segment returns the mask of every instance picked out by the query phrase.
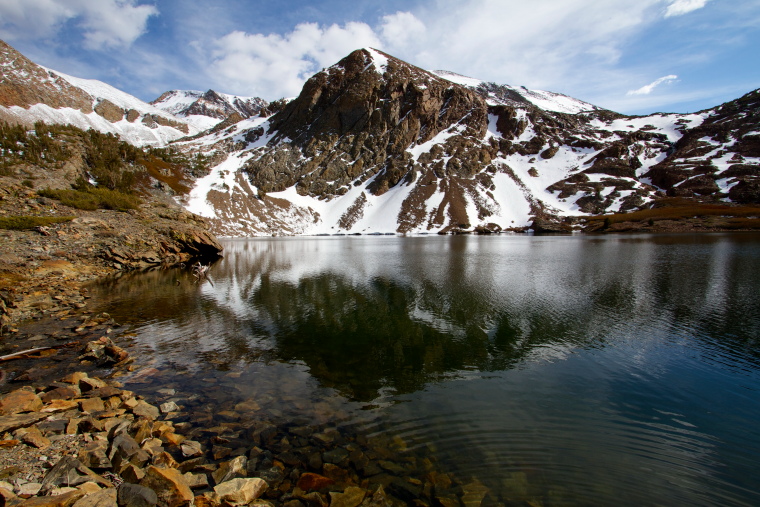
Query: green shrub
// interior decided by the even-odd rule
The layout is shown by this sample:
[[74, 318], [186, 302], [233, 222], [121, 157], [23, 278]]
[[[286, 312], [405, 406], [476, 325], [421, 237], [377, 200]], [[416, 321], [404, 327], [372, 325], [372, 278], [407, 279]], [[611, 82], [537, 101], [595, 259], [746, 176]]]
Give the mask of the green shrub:
[[123, 211], [131, 209], [137, 209], [142, 202], [138, 197], [114, 190], [103, 188], [96, 188], [92, 187], [85, 189], [62, 189], [54, 190], [48, 189], [38, 192], [42, 196], [57, 199], [64, 205], [84, 210], [108, 209], [112, 210]]
[[40, 216], [0, 216], [0, 229], [17, 230], [21, 230], [32, 229], [39, 226], [45, 226], [57, 223], [61, 223], [71, 221], [74, 217], [62, 217]]

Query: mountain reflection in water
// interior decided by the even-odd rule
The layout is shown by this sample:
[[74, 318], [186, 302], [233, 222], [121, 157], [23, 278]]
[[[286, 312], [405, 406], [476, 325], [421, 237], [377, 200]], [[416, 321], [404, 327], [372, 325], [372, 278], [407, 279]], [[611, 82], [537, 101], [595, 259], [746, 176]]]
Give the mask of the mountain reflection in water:
[[[108, 285], [111, 312], [121, 321], [159, 321], [170, 319], [188, 332], [180, 342], [156, 343], [157, 351], [192, 350], [213, 355], [217, 363], [233, 363], [240, 359], [257, 360], [261, 358], [303, 362], [315, 378], [353, 400], [371, 401], [386, 387], [399, 394], [421, 390], [426, 383], [467, 371], [486, 372], [513, 368], [527, 361], [556, 359], [584, 348], [594, 348], [634, 336], [643, 348], [651, 340], [677, 339], [680, 331], [711, 342], [730, 356], [735, 348], [746, 350], [758, 337], [757, 282], [742, 275], [758, 264], [757, 251], [749, 256], [731, 246], [743, 238], [735, 235], [723, 248], [720, 235], [616, 238], [483, 238], [479, 237], [413, 238], [307, 238], [232, 240], [225, 242], [225, 259], [211, 268], [211, 280], [196, 285], [186, 271], [152, 272]], [[750, 357], [758, 359], [757, 347], [749, 349]]]

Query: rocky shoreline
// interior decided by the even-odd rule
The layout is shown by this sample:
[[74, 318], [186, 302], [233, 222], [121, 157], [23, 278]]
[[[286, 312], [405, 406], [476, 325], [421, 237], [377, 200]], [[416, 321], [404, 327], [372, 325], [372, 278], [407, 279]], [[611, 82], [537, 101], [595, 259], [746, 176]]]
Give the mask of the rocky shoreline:
[[54, 218], [61, 222], [19, 230], [0, 228], [0, 333], [11, 331], [16, 323], [48, 315], [60, 318], [85, 307], [88, 298], [87, 283], [105, 277], [136, 270], [179, 265], [200, 259], [204, 262], [220, 257], [222, 247], [208, 230], [208, 225], [203, 218], [188, 212], [167, 200], [152, 199], [135, 210], [125, 212], [103, 209], [91, 211], [70, 208], [53, 199], [39, 196], [35, 191], [9, 179], [0, 184], [0, 217]]
[[[63, 321], [67, 329], [49, 338], [76, 344], [47, 354], [41, 350], [19, 360], [17, 371], [24, 371], [0, 387], [6, 394], [0, 397], [0, 500], [5, 505], [64, 506], [104, 505], [177, 507], [182, 506], [310, 506], [487, 505], [488, 489], [477, 481], [460, 482], [452, 475], [439, 472], [428, 458], [399, 458], [398, 451], [403, 442], [387, 439], [371, 443], [364, 434], [352, 434], [323, 421], [276, 424], [262, 416], [255, 398], [230, 405], [221, 399], [211, 413], [201, 408], [204, 403], [195, 393], [181, 393], [174, 387], [160, 388], [149, 397], [133, 392], [117, 379], [124, 376], [131, 385], [138, 385], [142, 377], [161, 376], [161, 372], [149, 366], [139, 365], [129, 353], [128, 337], [106, 313]], [[57, 372], [77, 370], [57, 377], [45, 367], [54, 361], [61, 365]]]

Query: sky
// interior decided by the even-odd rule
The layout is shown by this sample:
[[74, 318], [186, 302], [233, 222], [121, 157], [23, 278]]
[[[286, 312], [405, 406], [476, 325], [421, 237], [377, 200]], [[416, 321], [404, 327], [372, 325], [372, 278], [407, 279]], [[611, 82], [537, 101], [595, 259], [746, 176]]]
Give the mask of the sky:
[[562, 93], [624, 114], [647, 114], [655, 112], [692, 112], [718, 105], [760, 87], [760, 0], [501, 0], [156, 0], [0, 0], [0, 38], [40, 65], [74, 76], [100, 80], [149, 102], [167, 90], [207, 90], [271, 100], [297, 96], [307, 78], [361, 47], [374, 47], [422, 68], [447, 70], [486, 81]]

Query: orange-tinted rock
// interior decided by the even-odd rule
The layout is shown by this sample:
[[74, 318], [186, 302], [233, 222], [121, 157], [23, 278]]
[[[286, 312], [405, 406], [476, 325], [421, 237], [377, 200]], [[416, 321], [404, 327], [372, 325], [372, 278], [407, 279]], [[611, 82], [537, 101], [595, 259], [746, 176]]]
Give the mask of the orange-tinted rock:
[[194, 495], [182, 475], [178, 470], [170, 468], [159, 468], [151, 465], [146, 471], [146, 475], [140, 483], [140, 485], [153, 490], [157, 494], [158, 500], [158, 505], [162, 507], [180, 507], [190, 505], [194, 499]]
[[22, 388], [11, 392], [0, 398], [0, 415], [11, 415], [26, 412], [32, 412], [39, 411], [43, 406], [42, 400], [34, 391], [26, 388]]
[[314, 490], [319, 490], [328, 486], [335, 484], [334, 480], [324, 476], [314, 473], [307, 472], [307, 473], [302, 474], [297, 483], [297, 487], [306, 492]]

